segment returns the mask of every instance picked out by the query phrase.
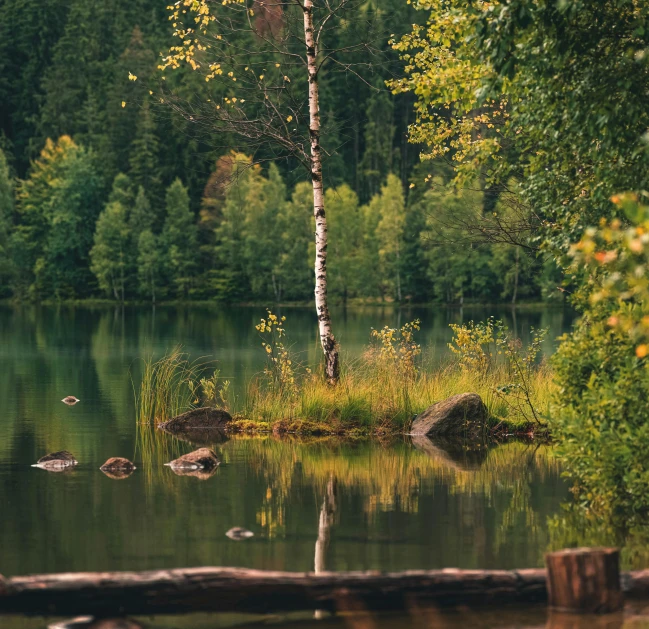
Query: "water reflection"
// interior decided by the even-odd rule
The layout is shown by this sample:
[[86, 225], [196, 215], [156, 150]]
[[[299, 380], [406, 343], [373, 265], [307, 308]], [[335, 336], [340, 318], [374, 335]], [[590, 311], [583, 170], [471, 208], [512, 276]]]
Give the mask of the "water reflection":
[[[236, 627], [240, 629], [259, 629], [270, 626], [286, 629], [364, 629], [369, 627], [375, 629], [401, 629], [406, 626], [415, 629], [520, 629], [649, 629], [649, 609], [640, 603], [629, 603], [624, 612], [607, 615], [578, 615], [549, 612], [542, 606], [504, 606], [497, 609], [490, 608], [466, 609], [438, 609], [418, 606], [415, 602], [406, 613], [376, 614], [366, 612], [349, 612], [343, 615], [329, 616], [321, 620], [313, 620], [311, 615], [299, 613], [284, 616], [258, 617], [241, 614], [195, 614], [183, 616], [150, 617], [131, 619], [149, 629], [223, 629]], [[23, 617], [1, 617], [2, 629], [45, 629], [55, 624], [62, 627], [66, 621]]]
[[[22, 465], [0, 467], [0, 500], [11, 508], [11, 517], [0, 519], [4, 575], [74, 570], [147, 569], [200, 565], [226, 565], [285, 570], [396, 570], [456, 566], [461, 567], [508, 568], [540, 565], [547, 542], [546, 520], [568, 495], [550, 448], [514, 442], [489, 449], [479, 467], [462, 468], [448, 458], [415, 449], [405, 440], [394, 443], [282, 440], [271, 438], [236, 438], [213, 446], [222, 462], [215, 475], [204, 481], [177, 476], [164, 464], [173, 450], [181, 454], [192, 447], [156, 430], [146, 451], [142, 445], [136, 473], [119, 484], [100, 473], [94, 461], [85, 456], [73, 475], [44, 475]], [[234, 526], [245, 526], [256, 535], [244, 544], [230, 544], [224, 534]]]
[[[181, 342], [190, 355], [216, 358], [222, 375], [238, 383], [259, 370], [264, 359], [253, 327], [260, 309], [187, 308], [129, 309], [21, 308], [0, 307], [0, 422], [0, 502], [5, 517], [0, 518], [1, 570], [4, 575], [73, 570], [146, 569], [199, 565], [229, 565], [304, 571], [314, 569], [315, 542], [321, 537], [320, 517], [330, 482], [334, 479], [336, 512], [324, 554], [327, 570], [366, 569], [393, 570], [452, 566], [502, 568], [539, 565], [548, 542], [547, 519], [568, 495], [550, 448], [517, 443], [476, 451], [398, 441], [391, 443], [287, 440], [238, 438], [225, 441], [212, 435], [187, 435], [188, 442], [134, 423], [133, 380], [138, 381], [142, 356], [159, 355]], [[351, 354], [362, 351], [371, 326], [396, 325], [399, 312], [393, 308], [352, 309], [340, 321], [338, 334]], [[403, 319], [422, 318], [422, 343], [431, 356], [443, 354], [450, 335], [447, 324], [461, 317], [455, 310], [413, 310], [400, 315]], [[164, 464], [204, 444], [213, 446], [222, 462], [216, 474], [205, 481], [177, 476]], [[314, 362], [320, 353], [311, 309], [287, 309], [295, 350]], [[45, 453], [67, 449], [80, 461], [72, 474], [46, 474], [29, 466]], [[562, 311], [519, 312], [517, 326], [551, 326], [556, 337], [570, 321]], [[126, 457], [134, 462], [138, 471], [118, 483], [96, 469], [110, 457]], [[224, 534], [235, 525], [249, 528], [256, 536], [242, 544], [234, 544]], [[83, 401], [71, 407], [59, 401], [72, 391]], [[464, 311], [464, 318], [482, 318], [497, 311]]]

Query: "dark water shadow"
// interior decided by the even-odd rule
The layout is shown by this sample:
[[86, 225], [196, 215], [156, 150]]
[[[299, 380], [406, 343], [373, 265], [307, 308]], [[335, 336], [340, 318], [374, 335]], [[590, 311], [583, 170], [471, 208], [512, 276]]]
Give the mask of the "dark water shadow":
[[203, 447], [222, 444], [228, 441], [229, 437], [224, 430], [217, 428], [196, 428], [179, 431], [171, 431], [160, 427], [160, 431], [177, 439], [199, 447]]
[[415, 449], [423, 452], [432, 458], [444, 461], [448, 466], [461, 471], [475, 471], [479, 469], [486, 459], [489, 451], [499, 445], [494, 443], [476, 444], [460, 439], [437, 438], [433, 440], [425, 436], [411, 436], [411, 443]]

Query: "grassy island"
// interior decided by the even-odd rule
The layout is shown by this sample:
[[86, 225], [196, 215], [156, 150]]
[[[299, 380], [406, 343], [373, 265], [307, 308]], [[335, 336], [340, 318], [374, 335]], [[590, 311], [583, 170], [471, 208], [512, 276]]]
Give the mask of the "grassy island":
[[232, 398], [229, 380], [223, 380], [217, 370], [209, 375], [209, 364], [190, 362], [179, 348], [155, 362], [146, 363], [140, 391], [137, 395], [139, 423], [156, 425], [197, 405], [211, 405], [227, 409], [234, 416], [229, 430], [248, 433], [285, 433], [318, 435], [377, 436], [408, 432], [413, 418], [434, 403], [459, 393], [472, 392], [480, 395], [488, 411], [488, 429], [492, 435], [547, 435], [547, 415], [554, 388], [550, 367], [539, 356], [544, 331], [532, 331], [532, 340], [526, 348], [501, 322], [490, 319], [485, 322], [452, 326], [451, 357], [445, 364], [430, 369], [421, 364], [422, 349], [415, 339], [420, 326], [417, 319], [398, 328], [371, 330], [372, 343], [361, 356], [345, 363], [338, 383], [332, 387], [319, 371], [297, 363], [286, 345], [286, 319], [269, 312], [256, 327], [267, 359], [265, 370], [247, 384], [246, 394], [241, 401]]

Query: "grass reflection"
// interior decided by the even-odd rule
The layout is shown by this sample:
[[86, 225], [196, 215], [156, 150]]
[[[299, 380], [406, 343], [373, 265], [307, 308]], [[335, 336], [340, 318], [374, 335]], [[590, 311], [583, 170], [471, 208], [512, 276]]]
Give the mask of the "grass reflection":
[[353, 443], [332, 439], [290, 439], [238, 437], [222, 447], [222, 455], [225, 462], [243, 459], [252, 472], [264, 480], [266, 491], [257, 512], [257, 521], [271, 537], [281, 531], [286, 518], [285, 506], [296, 485], [307, 483], [315, 486], [319, 495], [326, 495], [327, 487], [333, 477], [341, 490], [355, 490], [363, 496], [362, 510], [370, 525], [382, 513], [397, 511], [418, 514], [424, 485], [444, 485], [451, 495], [481, 496], [498, 508], [501, 532], [496, 541], [497, 546], [505, 543], [508, 534], [522, 519], [531, 535], [539, 534], [542, 527], [531, 499], [533, 483], [547, 479], [548, 475], [559, 476], [559, 466], [549, 446], [515, 442], [488, 448], [467, 458], [461, 456], [463, 452], [425, 451], [415, 448], [403, 440], [380, 446], [363, 442]]

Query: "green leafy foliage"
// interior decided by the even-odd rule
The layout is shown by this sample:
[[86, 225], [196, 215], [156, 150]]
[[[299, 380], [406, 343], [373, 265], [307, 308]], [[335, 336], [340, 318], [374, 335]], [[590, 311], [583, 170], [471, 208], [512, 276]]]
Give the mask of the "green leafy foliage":
[[129, 237], [126, 210], [118, 200], [108, 204], [99, 216], [94, 237], [94, 245], [90, 252], [91, 264], [91, 269], [98, 281], [99, 287], [117, 300], [124, 301], [125, 297], [125, 277], [127, 272], [129, 249]]
[[0, 297], [6, 297], [9, 293], [9, 287], [14, 271], [14, 263], [12, 259], [12, 254], [10, 246], [10, 236], [12, 224], [14, 207], [14, 198], [13, 181], [10, 175], [8, 164], [4, 154], [0, 149]]
[[77, 145], [67, 136], [63, 136], [55, 143], [48, 140], [39, 159], [34, 162], [28, 179], [22, 182], [18, 190], [17, 219], [16, 229], [27, 248], [24, 254], [23, 275], [27, 290], [34, 295], [44, 297], [69, 298], [89, 296], [92, 292], [93, 284], [89, 261], [89, 253], [93, 241], [94, 227], [99, 211], [102, 189], [101, 182], [94, 167], [94, 157], [89, 151]]
[[196, 242], [196, 226], [189, 205], [189, 198], [187, 190], [179, 179], [176, 179], [166, 191], [166, 216], [160, 242], [165, 246], [167, 271], [175, 296], [186, 299], [189, 295], [194, 282], [197, 243]]
[[454, 336], [449, 348], [454, 355], [461, 370], [474, 372], [480, 376], [487, 378], [495, 372], [505, 376], [494, 388], [494, 394], [506, 404], [515, 414], [539, 425], [544, 425], [546, 421], [536, 399], [535, 380], [548, 369], [545, 364], [539, 363], [538, 359], [547, 330], [530, 329], [531, 340], [526, 346], [499, 320], [490, 318], [483, 322], [476, 323], [472, 321], [465, 325], [451, 324]]

